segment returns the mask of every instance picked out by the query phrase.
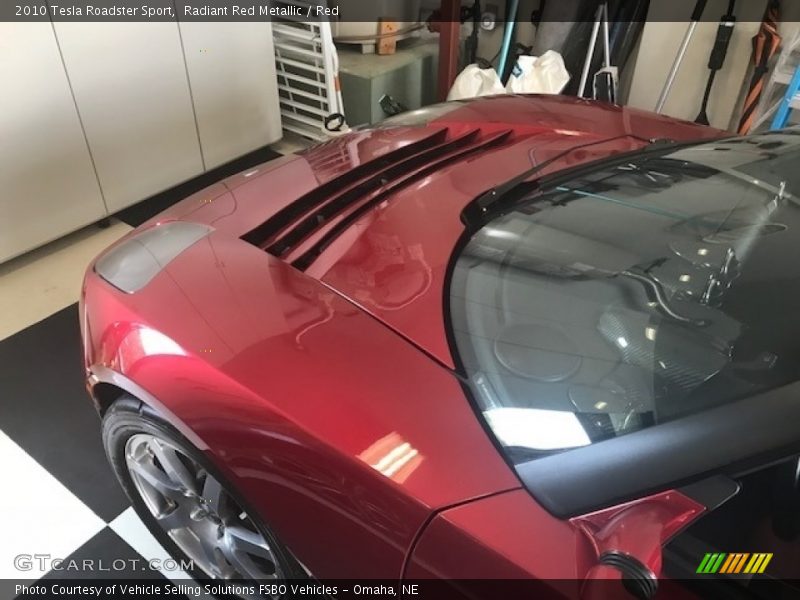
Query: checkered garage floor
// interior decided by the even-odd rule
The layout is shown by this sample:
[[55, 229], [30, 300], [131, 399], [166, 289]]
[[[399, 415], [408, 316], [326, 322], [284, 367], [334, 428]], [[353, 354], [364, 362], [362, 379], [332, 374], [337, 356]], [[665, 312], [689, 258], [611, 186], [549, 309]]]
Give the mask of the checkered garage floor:
[[[186, 585], [188, 576], [152, 536], [134, 512], [107, 463], [100, 436], [100, 421], [84, 388], [77, 304], [81, 278], [87, 262], [108, 244], [178, 200], [222, 178], [281, 155], [266, 147], [132, 207], [115, 216], [109, 229], [90, 227], [44, 248], [0, 266], [0, 512], [4, 517], [0, 549], [0, 580], [81, 579], [167, 579]], [[0, 600], [9, 594], [0, 589]]]
[[[74, 578], [159, 578], [184, 579], [189, 576], [177, 567], [136, 516], [107, 464], [99, 433], [99, 419], [83, 388], [77, 305], [73, 304], [42, 321], [0, 342], [0, 380], [3, 397], [0, 403], [0, 476], [3, 482], [0, 498], [0, 512], [6, 516], [0, 553], [0, 579]], [[64, 559], [61, 564], [53, 564], [53, 559]]]

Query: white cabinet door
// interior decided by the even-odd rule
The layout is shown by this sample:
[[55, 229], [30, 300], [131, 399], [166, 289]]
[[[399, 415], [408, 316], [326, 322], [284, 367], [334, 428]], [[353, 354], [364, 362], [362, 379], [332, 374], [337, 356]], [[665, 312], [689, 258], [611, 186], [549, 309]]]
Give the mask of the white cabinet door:
[[105, 216], [106, 212], [50, 22], [40, 23], [0, 23], [0, 173], [0, 262], [40, 245]]
[[203, 172], [203, 167], [177, 22], [116, 23], [57, 22], [55, 28], [90, 147], [95, 160], [99, 180], [108, 208], [112, 213]]
[[277, 141], [282, 136], [277, 92], [271, 22], [233, 22], [229, 23], [183, 22], [180, 26], [202, 149], [206, 167], [210, 169], [260, 147]]

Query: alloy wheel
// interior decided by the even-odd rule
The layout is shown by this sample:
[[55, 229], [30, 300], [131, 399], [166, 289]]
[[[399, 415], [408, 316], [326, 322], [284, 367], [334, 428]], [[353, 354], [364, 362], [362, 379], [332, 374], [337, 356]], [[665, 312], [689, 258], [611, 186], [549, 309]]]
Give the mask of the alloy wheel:
[[135, 487], [156, 522], [185, 554], [209, 577], [219, 579], [250, 579], [258, 581], [279, 579], [283, 577], [278, 560], [267, 539], [261, 534], [253, 521], [224, 488], [222, 484], [205, 469], [172, 443], [149, 433], [136, 433], [127, 440], [125, 448], [125, 461]]

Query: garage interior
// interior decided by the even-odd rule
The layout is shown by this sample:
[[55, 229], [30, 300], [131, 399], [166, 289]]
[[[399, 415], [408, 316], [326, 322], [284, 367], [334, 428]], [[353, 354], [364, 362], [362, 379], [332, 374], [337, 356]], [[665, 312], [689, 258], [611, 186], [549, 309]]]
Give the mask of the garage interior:
[[[9, 487], [0, 497], [0, 511], [10, 516], [3, 535], [41, 553], [78, 559], [168, 558], [164, 551], [141, 523], [109, 470], [98, 434], [97, 417], [84, 389], [77, 302], [86, 265], [101, 251], [175, 202], [239, 173], [256, 174], [268, 161], [337, 139], [348, 131], [448, 100], [497, 93], [554, 93], [613, 100], [616, 104], [698, 122], [735, 134], [748, 134], [791, 126], [800, 80], [800, 4], [787, 0], [709, 0], [695, 19], [698, 3], [644, 1], [454, 0], [331, 0], [339, 19], [314, 22], [273, 21], [177, 20], [83, 22], [75, 19], [5, 17], [0, 23], [0, 230], [0, 465]], [[0, 579], [20, 577], [13, 558], [23, 547], [16, 542], [0, 544]], [[799, 563], [798, 543], [787, 542], [783, 552], [776, 550], [774, 568], [790, 571]], [[61, 577], [47, 565], [34, 564], [24, 578]], [[537, 66], [525, 58], [555, 52], [556, 62]], [[610, 29], [610, 63], [603, 58], [604, 28]], [[797, 520], [782, 524], [789, 538], [800, 533]], [[740, 511], [758, 511], [757, 500], [744, 497]], [[181, 580], [185, 573], [166, 570], [161, 576]], [[345, 148], [331, 161], [349, 161]], [[140, 576], [128, 569], [113, 576]]]

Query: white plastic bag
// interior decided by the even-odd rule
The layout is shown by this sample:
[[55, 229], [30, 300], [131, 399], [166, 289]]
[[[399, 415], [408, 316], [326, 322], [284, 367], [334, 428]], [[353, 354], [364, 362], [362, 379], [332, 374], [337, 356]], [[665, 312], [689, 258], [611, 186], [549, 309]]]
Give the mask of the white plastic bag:
[[538, 93], [557, 94], [561, 92], [570, 80], [570, 75], [565, 66], [562, 56], [557, 51], [549, 50], [539, 57], [523, 55], [519, 57], [506, 86], [507, 93]]
[[481, 69], [476, 63], [466, 66], [456, 78], [447, 96], [447, 101], [470, 98], [487, 95], [502, 94], [507, 93], [494, 68]]

